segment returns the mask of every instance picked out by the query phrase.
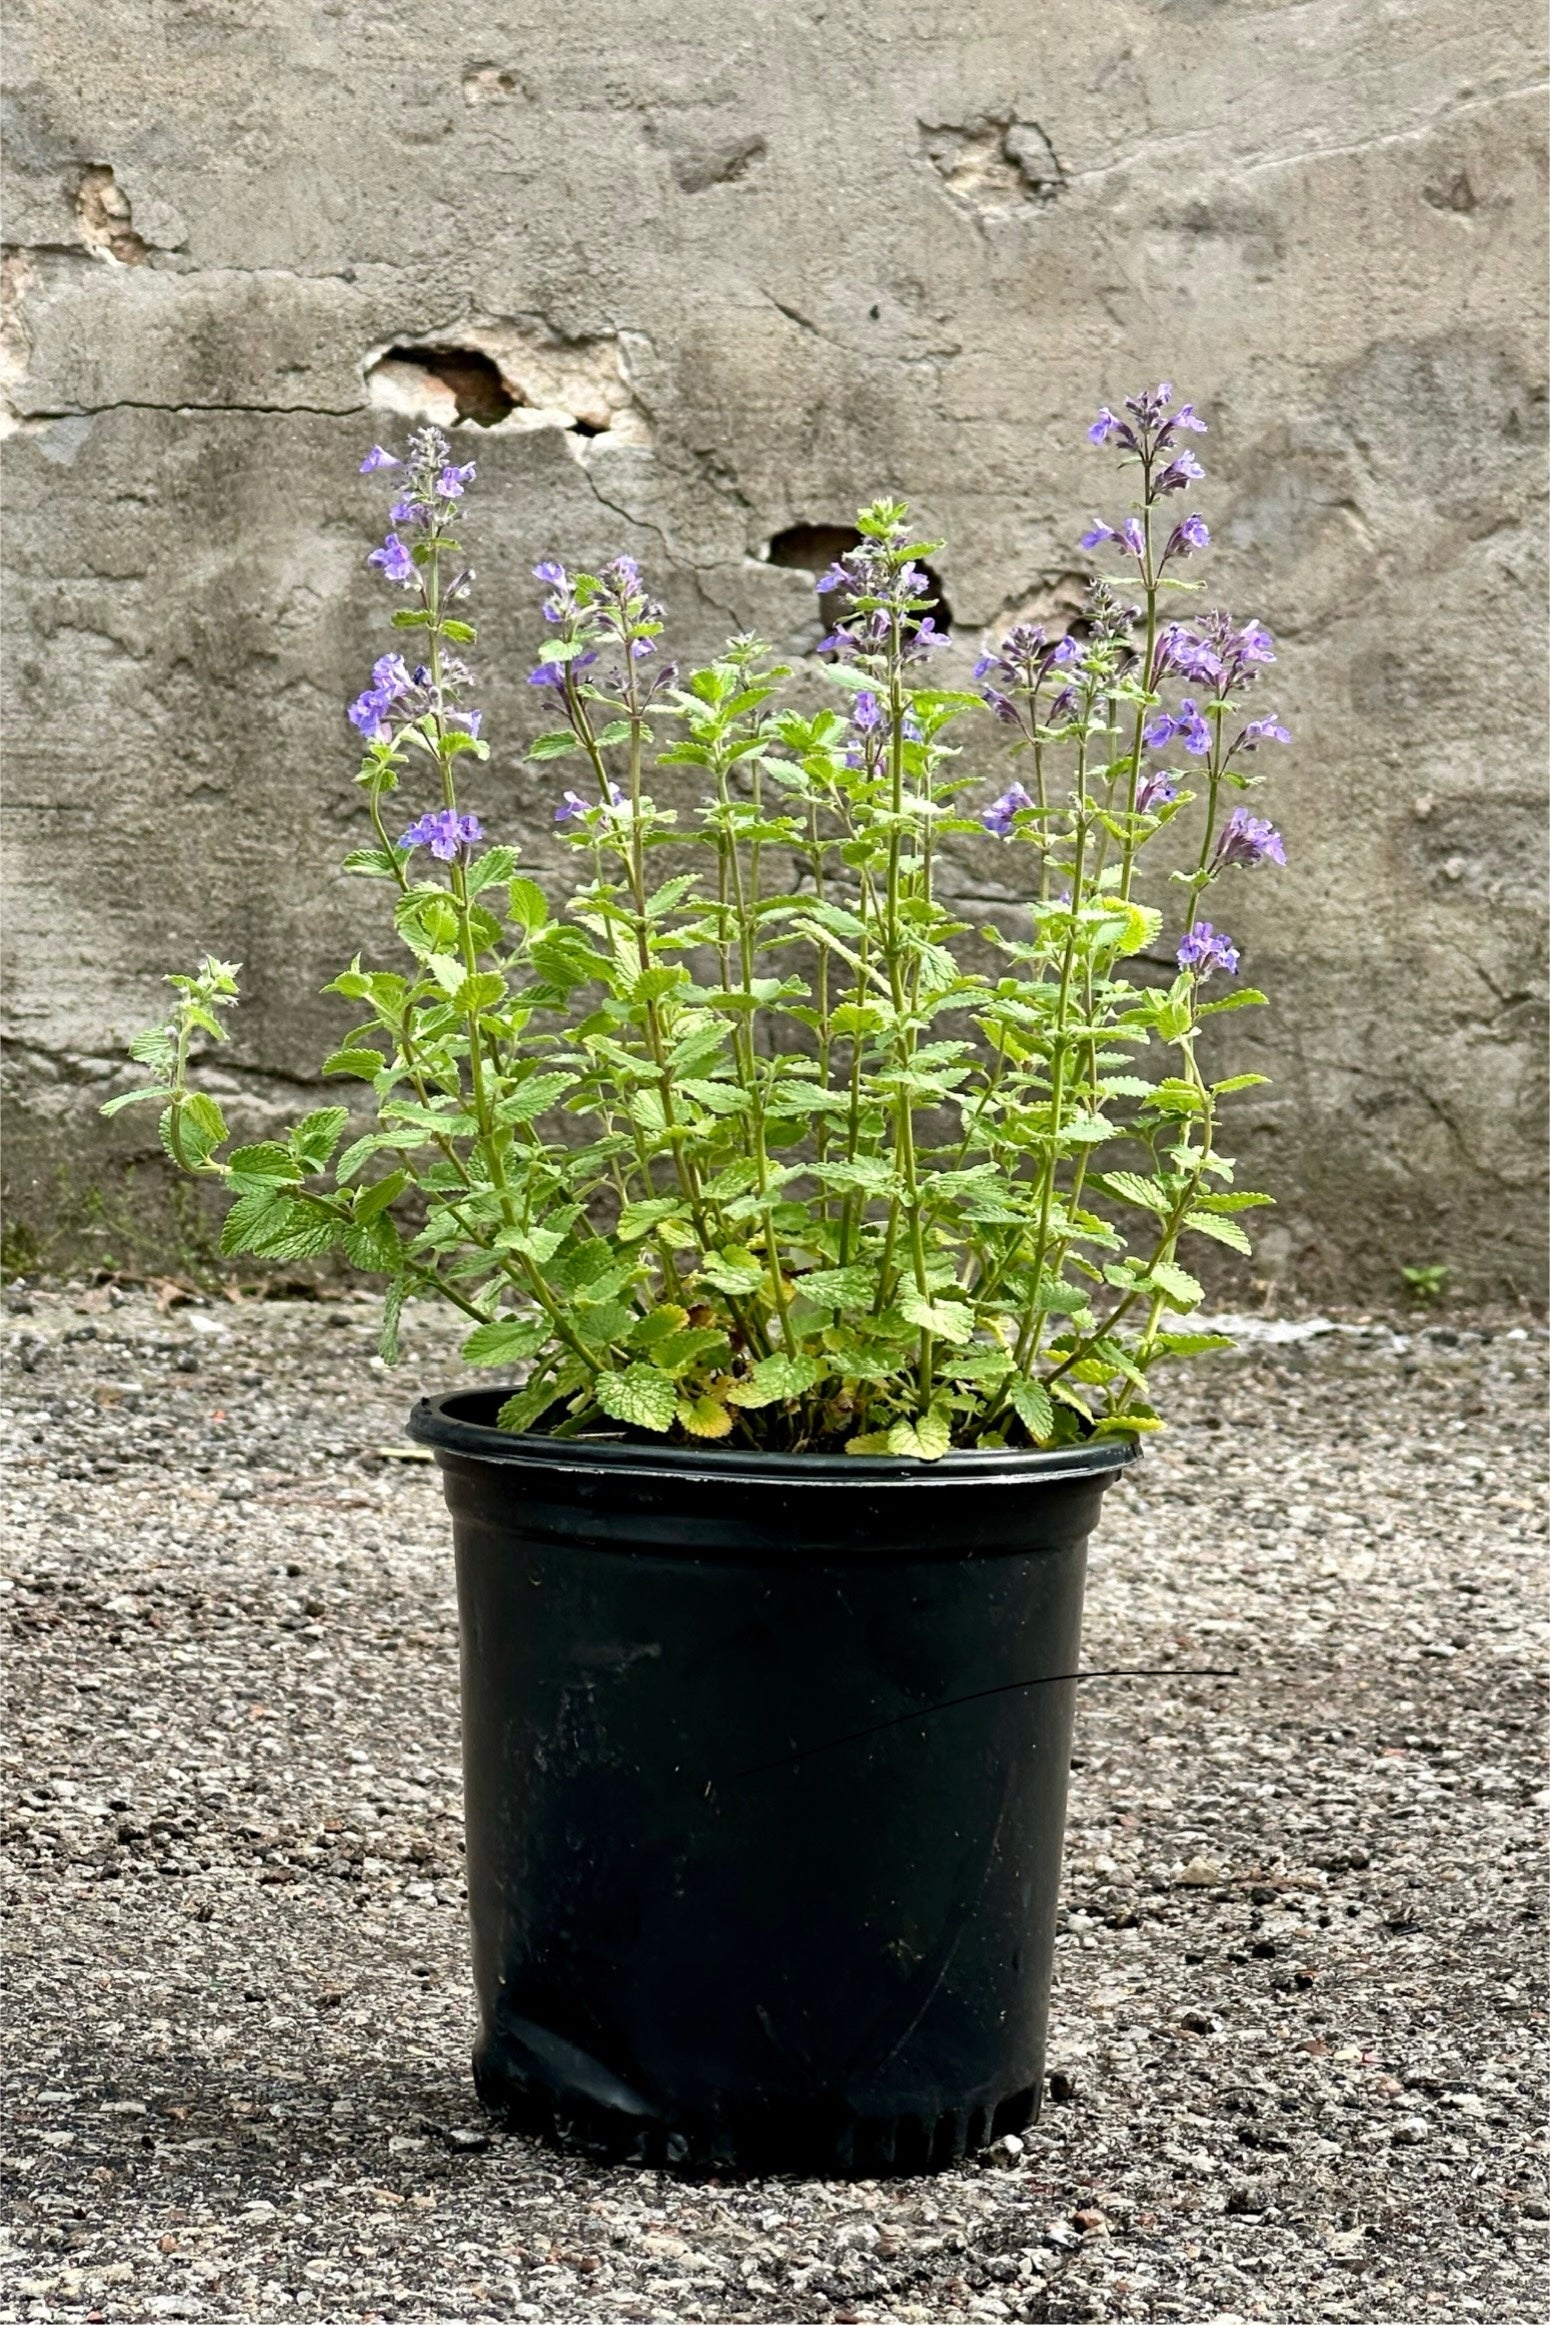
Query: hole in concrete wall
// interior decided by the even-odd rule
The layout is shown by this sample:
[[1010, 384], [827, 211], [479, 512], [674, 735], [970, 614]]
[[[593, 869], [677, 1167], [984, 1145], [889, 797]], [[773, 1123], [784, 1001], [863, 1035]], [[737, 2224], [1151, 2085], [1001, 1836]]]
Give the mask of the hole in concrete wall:
[[463, 422], [490, 428], [505, 424], [515, 429], [562, 428], [583, 439], [609, 435], [616, 442], [642, 443], [650, 439], [646, 421], [633, 399], [620, 342], [615, 336], [570, 339], [537, 319], [467, 322], [422, 342], [402, 341], [366, 358], [365, 377], [372, 407], [405, 418], [449, 427]]
[[83, 243], [95, 256], [124, 265], [144, 264], [150, 256], [148, 246], [133, 227], [129, 196], [118, 185], [111, 167], [104, 164], [87, 165], [78, 184], [75, 203], [77, 225]]
[[[851, 526], [804, 523], [790, 527], [773, 537], [767, 546], [768, 563], [810, 573], [816, 580], [838, 560], [861, 543], [862, 536]], [[939, 573], [929, 565], [922, 566], [929, 593], [937, 600], [931, 614], [938, 629], [946, 629], [953, 619]], [[832, 619], [842, 611], [846, 602], [842, 593], [828, 593], [823, 601], [825, 614]]]
[[922, 149], [953, 197], [980, 215], [1050, 204], [1066, 191], [1067, 177], [1044, 130], [1038, 124], [1020, 121], [1009, 111], [998, 115], [976, 116], [960, 124], [921, 124]]
[[517, 404], [493, 359], [478, 350], [436, 345], [421, 347], [393, 347], [371, 369], [372, 380], [392, 370], [388, 384], [423, 392], [429, 383], [437, 383], [452, 398], [452, 420], [492, 427], [511, 413]]
[[683, 152], [675, 156], [671, 165], [674, 181], [684, 193], [695, 194], [716, 185], [740, 182], [766, 154], [766, 141], [759, 133], [746, 133], [709, 146]]

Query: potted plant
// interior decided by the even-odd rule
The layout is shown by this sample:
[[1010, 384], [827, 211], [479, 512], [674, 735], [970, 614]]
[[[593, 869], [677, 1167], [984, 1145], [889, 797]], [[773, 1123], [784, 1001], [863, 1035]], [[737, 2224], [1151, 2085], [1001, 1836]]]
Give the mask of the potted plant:
[[[372, 837], [346, 868], [384, 885], [405, 959], [393, 970], [356, 961], [332, 984], [357, 1019], [323, 1069], [371, 1091], [364, 1128], [340, 1105], [313, 1111], [287, 1136], [238, 1147], [190, 1068], [237, 994], [235, 967], [206, 959], [135, 1053], [150, 1082], [109, 1105], [156, 1102], [171, 1158], [230, 1191], [223, 1248], [287, 1261], [333, 1254], [386, 1278], [385, 1353], [407, 1295], [444, 1298], [468, 1318], [467, 1362], [505, 1381], [421, 1401], [410, 1425], [441, 1463], [457, 1549], [479, 2090], [523, 2121], [635, 2158], [843, 2172], [934, 2167], [1037, 2110], [1088, 1538], [1105, 1488], [1154, 1427], [1153, 1370], [1224, 1343], [1192, 1325], [1191, 1238], [1246, 1251], [1244, 1192], [1217, 1143], [1221, 1102], [1258, 1075], [1211, 1080], [1198, 1055], [1207, 1019], [1263, 997], [1234, 985], [1238, 952], [1201, 909], [1228, 871], [1284, 858], [1278, 834], [1239, 803], [1258, 747], [1287, 734], [1241, 701], [1273, 653], [1265, 630], [1215, 612], [1164, 619], [1209, 538], [1188, 497], [1200, 418], [1164, 384], [1092, 425], [1135, 475], [1134, 509], [1082, 538], [1120, 560], [1066, 635], [1020, 624], [977, 664], [972, 693], [935, 681], [927, 556], [896, 502], [862, 511], [858, 546], [825, 575], [827, 701], [792, 700], [793, 675], [750, 636], [686, 675], [661, 657], [662, 614], [629, 556], [588, 575], [540, 564], [548, 638], [530, 680], [554, 715], [528, 758], [578, 770], [554, 808], [579, 884], [560, 907], [460, 802], [466, 766], [484, 761], [459, 523], [475, 473], [433, 429], [361, 465], [392, 474], [391, 530], [369, 560], [397, 593], [396, 640], [351, 708]], [[942, 891], [943, 859], [970, 844], [1001, 850], [1007, 927], [971, 928]], [[1021, 772], [987, 807], [953, 737], [989, 708]], [[700, 802], [683, 820], [648, 787], [667, 768]]]

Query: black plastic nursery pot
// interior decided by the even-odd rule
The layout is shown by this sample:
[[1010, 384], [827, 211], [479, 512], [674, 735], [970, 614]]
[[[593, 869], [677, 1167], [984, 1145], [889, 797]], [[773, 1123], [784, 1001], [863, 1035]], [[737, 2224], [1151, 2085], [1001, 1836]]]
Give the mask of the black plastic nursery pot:
[[1039, 2107], [1088, 1542], [1104, 1492], [1133, 1450], [1114, 1441], [1037, 1453], [954, 1453], [938, 1462], [714, 1451], [500, 1433], [497, 1389], [421, 1401], [410, 1431], [435, 1451], [453, 1519], [460, 1612], [468, 1891], [480, 2025], [473, 2067], [482, 2099], [516, 2123], [625, 2159], [699, 2168], [865, 2175], [933, 2169], [1032, 2119]]

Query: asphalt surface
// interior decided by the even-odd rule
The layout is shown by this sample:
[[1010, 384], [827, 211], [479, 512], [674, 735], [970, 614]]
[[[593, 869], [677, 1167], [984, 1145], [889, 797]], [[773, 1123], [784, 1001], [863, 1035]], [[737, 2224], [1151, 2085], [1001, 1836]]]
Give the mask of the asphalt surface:
[[467, 2073], [472, 2017], [461, 1890], [455, 1615], [447, 1522], [433, 1471], [404, 1457], [407, 1404], [456, 1378], [451, 1328], [413, 1311], [400, 1372], [373, 1363], [373, 1308], [361, 1299], [159, 1305], [152, 1292], [104, 1286], [7, 1295], [10, 1649], [3, 1841], [8, 2023], [0, 2319], [769, 2320], [1540, 2320], [1550, 2314], [1550, 2168], [1543, 2102], [1542, 1752], [1544, 1337], [1513, 1319], [1305, 1332], [1202, 1364], [1175, 1389], [1175, 1426], [1109, 1501], [1095, 1551], [1085, 1654], [1090, 1665], [1227, 1664], [1237, 1679], [1097, 1681], [1082, 1690], [1046, 2108], [1024, 2139], [934, 2180], [686, 2184], [550, 2153], [483, 2117]]

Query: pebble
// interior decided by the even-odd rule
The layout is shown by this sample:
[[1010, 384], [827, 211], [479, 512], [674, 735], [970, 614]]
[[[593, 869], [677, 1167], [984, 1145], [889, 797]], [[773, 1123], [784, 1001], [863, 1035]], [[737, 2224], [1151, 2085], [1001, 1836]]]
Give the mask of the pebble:
[[457, 1378], [455, 1324], [410, 1308], [403, 1368], [376, 1370], [372, 1302], [246, 1300], [160, 1310], [146, 1291], [30, 1284], [7, 1309], [11, 1675], [0, 1893], [8, 1935], [5, 2169], [13, 2240], [0, 2319], [467, 2319], [936, 2326], [944, 2320], [1532, 2321], [1548, 2314], [1542, 1899], [1531, 1868], [1546, 1786], [1534, 1674], [1544, 1655], [1543, 1524], [1529, 1471], [1541, 1434], [1544, 1337], [1511, 1317], [1426, 1326], [1297, 1319], [1168, 1385], [1173, 1426], [1108, 1500], [1093, 1552], [1084, 1665], [1175, 1667], [1176, 1677], [1090, 1681], [1080, 1692], [1045, 2111], [1033, 2126], [941, 2177], [867, 2184], [681, 2182], [540, 2149], [482, 2116], [467, 2072], [472, 2020], [461, 1874], [455, 1611], [446, 1516], [434, 1470], [399, 1458], [412, 1397]]

